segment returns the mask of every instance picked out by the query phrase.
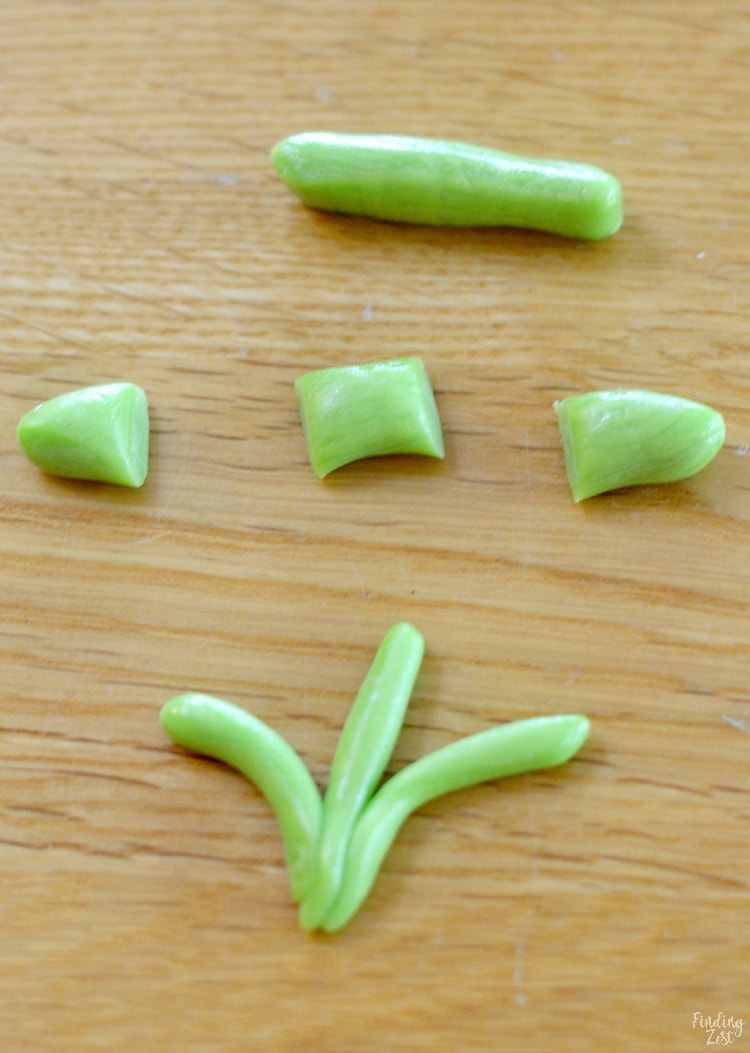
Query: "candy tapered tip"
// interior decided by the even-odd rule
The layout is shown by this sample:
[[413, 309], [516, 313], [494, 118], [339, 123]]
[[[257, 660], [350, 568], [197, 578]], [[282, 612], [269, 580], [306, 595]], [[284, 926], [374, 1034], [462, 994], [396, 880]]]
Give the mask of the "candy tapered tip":
[[584, 715], [570, 715], [559, 718], [565, 726], [565, 733], [561, 739], [560, 746], [560, 764], [564, 763], [575, 755], [581, 748], [588, 738], [590, 731], [590, 720]]

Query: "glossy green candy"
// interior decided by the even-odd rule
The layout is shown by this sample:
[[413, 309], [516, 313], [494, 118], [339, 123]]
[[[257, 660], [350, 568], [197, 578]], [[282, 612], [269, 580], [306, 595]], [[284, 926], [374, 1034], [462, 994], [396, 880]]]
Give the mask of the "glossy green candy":
[[314, 878], [311, 893], [301, 905], [300, 924], [308, 930], [317, 927], [336, 896], [342, 880], [347, 849], [352, 829], [376, 787], [389, 760], [400, 730], [424, 652], [423, 637], [407, 622], [392, 627], [386, 635], [362, 685], [342, 731], [332, 765], [328, 789], [324, 799], [322, 821], [315, 856]]
[[413, 357], [323, 369], [306, 374], [297, 379], [295, 386], [310, 462], [320, 479], [345, 464], [366, 457], [394, 454], [419, 454], [439, 458], [445, 457], [441, 425], [431, 386], [422, 359]]
[[526, 158], [464, 143], [387, 135], [351, 135], [312, 131], [285, 139], [272, 149], [271, 162], [285, 183], [309, 206], [319, 209], [416, 224], [483, 227], [490, 226], [524, 227], [579, 239], [602, 239], [615, 233], [622, 224], [622, 195], [618, 180], [598, 167], [565, 161]]
[[589, 721], [583, 716], [555, 716], [515, 722], [462, 739], [407, 766], [377, 789], [397, 737], [423, 654], [424, 644], [419, 632], [407, 623], [399, 623], [387, 632], [347, 719], [334, 758], [328, 790], [323, 801], [307, 768], [292, 748], [266, 724], [237, 707], [210, 696], [189, 692], [164, 705], [160, 719], [165, 730], [181, 746], [223, 761], [241, 771], [266, 795], [280, 821], [293, 894], [300, 906], [300, 924], [307, 929], [337, 930], [353, 916], [368, 894], [383, 859], [404, 820], [411, 812], [432, 798], [478, 782], [564, 763], [581, 747], [589, 732]]
[[323, 922], [323, 928], [331, 932], [345, 925], [358, 909], [368, 894], [385, 856], [405, 819], [420, 806], [437, 797], [474, 784], [507, 776], [563, 764], [579, 750], [589, 734], [589, 719], [579, 715], [561, 715], [517, 721], [463, 738], [408, 765], [391, 778], [374, 796], [357, 823], [349, 845], [343, 883], [338, 897]]
[[593, 391], [568, 397], [555, 404], [564, 451], [566, 470], [575, 502], [607, 491], [632, 485], [672, 482], [691, 476], [706, 466], [721, 448], [725, 438], [725, 425], [722, 416], [710, 407], [683, 398], [640, 390]]
[[320, 794], [307, 768], [293, 748], [264, 722], [236, 706], [218, 699], [198, 693], [187, 693], [168, 702], [161, 710], [161, 725], [173, 740], [183, 747], [224, 762], [238, 770], [256, 785], [266, 797], [274, 810], [281, 828], [293, 896], [298, 901], [309, 892], [313, 876], [314, 851], [320, 827], [322, 804]]
[[149, 421], [146, 394], [135, 384], [123, 382], [89, 387], [62, 394], [39, 405], [24, 416], [18, 426], [18, 439], [22, 449], [30, 461], [45, 472], [59, 476], [112, 483], [137, 488], [144, 483], [148, 471]]

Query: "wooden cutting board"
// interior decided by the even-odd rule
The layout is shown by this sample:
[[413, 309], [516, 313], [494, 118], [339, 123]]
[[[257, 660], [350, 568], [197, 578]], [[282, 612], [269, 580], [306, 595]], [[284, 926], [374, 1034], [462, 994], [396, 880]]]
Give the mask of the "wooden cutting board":
[[[5, 688], [0, 721], [0, 1032], [3, 1050], [286, 1051], [693, 1051], [730, 1037], [734, 1049], [750, 1048], [748, 921], [750, 702], [750, 304], [749, 91], [750, 20], [745, 2], [463, 0], [463, 4], [157, 0], [6, 1], [0, 9], [0, 367], [2, 371], [2, 658]], [[162, 704], [186, 690], [206, 691], [251, 710], [288, 739], [324, 790], [340, 728], [383, 634], [404, 619], [424, 633], [426, 656], [389, 773], [448, 741], [509, 720], [570, 711], [590, 716], [591, 738], [569, 766], [465, 790], [427, 805], [405, 824], [361, 913], [336, 937], [309, 936], [297, 926], [275, 820], [263, 796], [236, 772], [172, 747], [157, 721]], [[589, 245], [528, 232], [429, 230], [313, 213], [294, 200], [268, 164], [271, 145], [288, 134], [315, 128], [434, 136], [601, 165], [621, 179], [627, 220], [615, 238]], [[576, 391], [614, 387], [650, 388], [704, 401], [725, 414], [727, 443], [710, 467], [685, 483], [623, 491], [575, 506], [567, 489], [553, 401]], [[320, 482], [307, 463], [293, 380], [311, 368], [420, 355], [430, 374], [446, 436], [444, 464], [411, 457], [361, 461]], [[139, 492], [52, 479], [33, 469], [16, 447], [16, 422], [37, 403], [71, 388], [130, 379], [148, 391], [153, 430], [149, 480]]]

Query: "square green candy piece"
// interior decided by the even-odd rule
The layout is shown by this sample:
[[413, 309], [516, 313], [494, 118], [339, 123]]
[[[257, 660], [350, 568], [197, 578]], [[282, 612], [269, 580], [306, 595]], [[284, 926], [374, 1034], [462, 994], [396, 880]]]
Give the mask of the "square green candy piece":
[[338, 468], [353, 461], [368, 457], [395, 454], [419, 454], [443, 459], [444, 449], [441, 425], [431, 386], [422, 360], [414, 357], [322, 369], [304, 375], [296, 380], [295, 385], [310, 463], [320, 479]]
[[144, 483], [148, 469], [149, 437], [149, 418], [145, 392], [134, 383], [118, 382], [79, 389], [55, 397], [39, 405], [24, 416], [18, 426], [18, 440], [23, 451], [31, 462], [43, 471], [57, 476], [110, 483], [137, 488]]

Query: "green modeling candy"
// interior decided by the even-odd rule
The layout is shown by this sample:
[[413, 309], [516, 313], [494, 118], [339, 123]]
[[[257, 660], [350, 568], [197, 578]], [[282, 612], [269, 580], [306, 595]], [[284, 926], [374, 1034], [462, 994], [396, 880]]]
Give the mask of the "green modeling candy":
[[557, 160], [530, 159], [462, 143], [420, 138], [311, 132], [287, 138], [272, 148], [271, 162], [282, 179], [308, 206], [329, 211], [362, 215], [378, 219], [429, 225], [486, 227], [501, 226], [530, 228], [574, 238], [599, 240], [615, 233], [622, 224], [622, 196], [619, 182], [609, 173], [590, 165]]
[[309, 891], [313, 874], [313, 854], [320, 826], [322, 805], [320, 794], [307, 768], [292, 747], [262, 721], [232, 704], [199, 693], [187, 693], [168, 702], [161, 710], [161, 725], [174, 741], [186, 748], [222, 761], [238, 770], [256, 785], [269, 801], [275, 812], [281, 828], [294, 899], [298, 902]]
[[349, 837], [361, 812], [373, 793], [386, 767], [399, 734], [424, 652], [424, 642], [418, 631], [406, 622], [392, 627], [385, 637], [358, 694], [341, 734], [332, 765], [328, 789], [324, 799], [322, 821], [317, 845], [313, 887], [300, 909], [300, 923], [306, 930], [317, 927], [336, 896], [342, 880]]
[[59, 476], [111, 483], [138, 488], [144, 483], [148, 471], [149, 423], [146, 395], [141, 388], [131, 383], [113, 383], [76, 390], [58, 396], [38, 406], [23, 417], [18, 426], [18, 439], [22, 449], [31, 462], [44, 471]]
[[589, 720], [579, 715], [546, 717], [512, 723], [464, 738], [405, 767], [377, 790], [398, 734], [423, 654], [423, 638], [410, 624], [400, 623], [387, 633], [346, 721], [333, 762], [329, 787], [323, 802], [309, 772], [293, 749], [263, 722], [228, 703], [202, 694], [185, 694], [164, 705], [161, 716], [162, 727], [180, 745], [223, 761], [241, 771], [269, 798], [281, 825], [293, 894], [300, 907], [300, 925], [307, 929], [338, 930], [354, 915], [366, 898], [388, 849], [407, 816], [430, 799], [479, 782], [564, 763], [581, 747], [589, 732]]
[[392, 777], [374, 796], [357, 823], [349, 845], [344, 880], [338, 898], [322, 924], [328, 932], [342, 927], [359, 908], [369, 892], [384, 858], [405, 819], [415, 810], [432, 799], [474, 784], [507, 776], [563, 764], [579, 750], [588, 736], [589, 720], [581, 715], [562, 715], [517, 721], [463, 738], [412, 763]]
[[607, 491], [638, 484], [666, 483], [689, 477], [704, 468], [715, 456], [725, 440], [725, 425], [721, 414], [707, 406], [682, 398], [639, 390], [613, 390], [574, 395], [555, 403], [564, 451], [566, 470], [575, 502]]
[[317, 370], [298, 378], [295, 385], [310, 462], [319, 478], [350, 462], [372, 456], [394, 454], [419, 454], [440, 458], [445, 457], [440, 421], [431, 386], [422, 361], [418, 358], [403, 358], [387, 361]]

